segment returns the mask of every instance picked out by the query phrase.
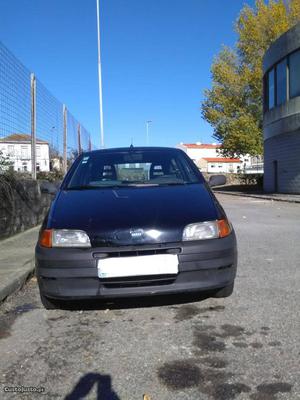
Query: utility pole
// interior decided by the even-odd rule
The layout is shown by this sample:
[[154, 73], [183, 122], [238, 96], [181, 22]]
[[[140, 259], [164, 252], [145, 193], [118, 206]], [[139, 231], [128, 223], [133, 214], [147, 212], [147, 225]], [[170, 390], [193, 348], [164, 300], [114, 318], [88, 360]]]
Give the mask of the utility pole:
[[79, 156], [82, 152], [81, 137], [81, 126], [79, 122], [78, 125], [77, 129], [78, 141], [78, 154]]
[[103, 111], [102, 90], [102, 80], [101, 59], [101, 51], [100, 30], [100, 0], [96, 0], [97, 12], [97, 29], [98, 51], [98, 73], [99, 95], [99, 103], [100, 125], [100, 140], [101, 148], [104, 148], [104, 139], [103, 118]]
[[67, 172], [68, 167], [67, 162], [67, 109], [64, 103], [63, 106], [63, 173], [66, 174]]
[[33, 179], [36, 179], [36, 79], [34, 73], [31, 73], [31, 174]]
[[149, 121], [146, 121], [146, 143], [148, 147], [149, 145], [149, 124], [153, 122], [151, 120], [147, 120]]

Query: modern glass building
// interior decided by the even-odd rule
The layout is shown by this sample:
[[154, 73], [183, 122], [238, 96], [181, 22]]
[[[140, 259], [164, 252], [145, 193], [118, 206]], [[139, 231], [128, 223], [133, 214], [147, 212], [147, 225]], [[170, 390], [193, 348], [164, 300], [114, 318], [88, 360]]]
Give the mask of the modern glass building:
[[264, 188], [266, 192], [296, 193], [300, 194], [300, 23], [299, 23], [276, 40], [267, 51], [264, 57], [263, 65], [264, 71], [264, 120], [263, 124], [264, 132]]

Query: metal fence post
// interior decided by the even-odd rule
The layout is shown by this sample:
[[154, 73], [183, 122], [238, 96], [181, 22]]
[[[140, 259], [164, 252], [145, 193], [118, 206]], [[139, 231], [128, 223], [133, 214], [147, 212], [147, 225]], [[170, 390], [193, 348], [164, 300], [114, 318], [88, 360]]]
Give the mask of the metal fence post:
[[67, 172], [67, 108], [64, 103], [63, 106], [63, 171], [65, 175]]
[[77, 129], [78, 137], [78, 154], [80, 155], [82, 151], [81, 140], [81, 126], [79, 122], [78, 127], [78, 131]]
[[36, 79], [34, 73], [31, 73], [31, 171], [32, 179], [36, 179]]

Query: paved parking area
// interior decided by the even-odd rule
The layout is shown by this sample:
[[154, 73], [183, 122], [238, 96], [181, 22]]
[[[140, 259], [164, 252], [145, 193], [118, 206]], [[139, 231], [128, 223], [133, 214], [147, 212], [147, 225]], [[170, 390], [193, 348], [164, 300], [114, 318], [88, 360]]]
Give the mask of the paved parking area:
[[89, 309], [73, 311], [63, 310], [45, 311], [40, 304], [36, 282], [34, 277], [22, 291], [8, 299], [0, 308], [0, 383], [0, 399], [23, 398], [40, 398], [40, 394], [13, 394], [3, 390], [18, 385], [26, 387], [31, 386], [45, 389], [44, 397], [48, 399], [101, 399], [142, 400], [145, 393], [152, 400], [219, 400], [236, 399], [267, 400], [284, 399], [295, 400], [300, 398], [299, 346], [300, 340], [299, 306], [300, 302], [299, 284], [300, 256], [300, 205], [224, 195], [218, 195], [236, 229], [239, 247], [239, 267], [234, 294], [230, 298], [201, 300], [189, 297], [162, 298], [151, 301], [137, 300], [111, 304], [95, 304]]

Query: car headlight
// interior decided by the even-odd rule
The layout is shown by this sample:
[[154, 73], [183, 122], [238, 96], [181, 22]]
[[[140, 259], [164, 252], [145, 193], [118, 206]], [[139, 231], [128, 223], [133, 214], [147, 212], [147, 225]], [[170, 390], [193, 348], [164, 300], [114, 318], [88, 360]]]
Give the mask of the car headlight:
[[62, 229], [58, 230], [52, 229], [45, 229], [41, 234], [39, 242], [41, 246], [50, 248], [53, 247], [79, 247], [84, 248], [91, 247], [90, 240], [88, 236], [84, 231], [80, 230], [74, 230]]
[[190, 224], [185, 227], [183, 233], [183, 241], [196, 240], [202, 240], [220, 238], [228, 236], [231, 232], [232, 228], [228, 221], [224, 219], [220, 220], [203, 222]]

